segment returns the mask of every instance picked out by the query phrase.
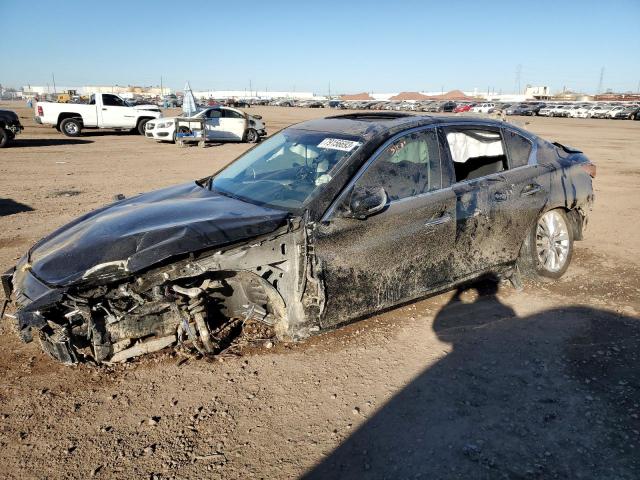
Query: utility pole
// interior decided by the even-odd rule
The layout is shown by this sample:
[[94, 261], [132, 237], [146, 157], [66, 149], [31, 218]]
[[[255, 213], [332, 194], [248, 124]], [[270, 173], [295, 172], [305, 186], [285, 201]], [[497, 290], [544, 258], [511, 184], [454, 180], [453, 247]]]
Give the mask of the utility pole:
[[329, 80], [328, 85], [328, 99], [331, 100], [331, 84]]
[[58, 93], [56, 91], [55, 78], [53, 72], [52, 74], [52, 78], [53, 84], [54, 94]]
[[600, 75], [599, 80], [597, 91], [596, 93], [599, 94], [602, 92], [603, 86], [603, 81], [605, 68], [603, 67], [601, 67]]
[[252, 97], [253, 97], [252, 88], [252, 83], [250, 78], [249, 81], [249, 96]]
[[161, 97], [164, 96], [163, 89], [163, 78], [161, 74], [160, 79], [160, 90], [161, 88], [160, 95]]
[[522, 65], [518, 64], [516, 68], [516, 74], [515, 83], [517, 90], [517, 94], [520, 94], [521, 86], [521, 81]]

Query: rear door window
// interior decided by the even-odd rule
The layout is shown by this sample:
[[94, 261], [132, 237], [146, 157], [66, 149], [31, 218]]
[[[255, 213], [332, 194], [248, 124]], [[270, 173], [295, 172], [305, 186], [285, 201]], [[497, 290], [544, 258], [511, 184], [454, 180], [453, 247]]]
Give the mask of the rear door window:
[[532, 149], [532, 144], [528, 139], [517, 133], [503, 128], [503, 135], [508, 154], [509, 166], [511, 169], [527, 165]]
[[240, 119], [244, 118], [241, 114], [235, 111], [231, 110], [224, 109], [222, 110], [223, 114], [224, 119], [225, 118]]
[[501, 172], [508, 169], [508, 164], [502, 136], [499, 129], [495, 129], [479, 127], [466, 127], [462, 128], [446, 127], [444, 129], [454, 168], [456, 182], [465, 181]]

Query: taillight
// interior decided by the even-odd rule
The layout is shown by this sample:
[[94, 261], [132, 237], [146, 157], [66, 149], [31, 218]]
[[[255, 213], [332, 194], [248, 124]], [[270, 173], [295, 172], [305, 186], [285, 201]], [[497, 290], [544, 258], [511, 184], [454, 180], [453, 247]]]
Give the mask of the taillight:
[[596, 176], [596, 165], [592, 163], [583, 163], [585, 164], [581, 164], [581, 167], [591, 176], [589, 177], [595, 178]]
[[37, 108], [38, 116], [43, 116], [43, 110], [42, 106], [38, 106]]

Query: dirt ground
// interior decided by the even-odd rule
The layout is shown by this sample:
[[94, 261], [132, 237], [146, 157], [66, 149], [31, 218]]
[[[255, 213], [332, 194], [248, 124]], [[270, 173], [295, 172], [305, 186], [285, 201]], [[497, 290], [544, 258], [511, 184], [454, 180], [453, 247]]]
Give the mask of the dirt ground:
[[[573, 263], [564, 279], [554, 283], [527, 283], [521, 293], [506, 285], [479, 284], [460, 292], [448, 292], [371, 318], [297, 344], [280, 344], [240, 356], [198, 361], [164, 353], [116, 367], [63, 367], [41, 353], [37, 343], [20, 344], [7, 318], [0, 323], [0, 478], [315, 478], [538, 479], [557, 478], [640, 479], [640, 241], [640, 122], [546, 118], [514, 119], [537, 134], [583, 149], [598, 166], [595, 206], [585, 241], [577, 243]], [[72, 140], [51, 129], [35, 125], [23, 104], [2, 103], [0, 107], [17, 110], [26, 129], [12, 149], [0, 150], [0, 269], [6, 270], [39, 238], [82, 213], [110, 202], [116, 193], [129, 195], [205, 176], [241, 154], [248, 145], [232, 144], [185, 148], [154, 142], [132, 134], [94, 131]], [[324, 110], [265, 107], [250, 110], [263, 115], [270, 133], [295, 122], [332, 113]]]

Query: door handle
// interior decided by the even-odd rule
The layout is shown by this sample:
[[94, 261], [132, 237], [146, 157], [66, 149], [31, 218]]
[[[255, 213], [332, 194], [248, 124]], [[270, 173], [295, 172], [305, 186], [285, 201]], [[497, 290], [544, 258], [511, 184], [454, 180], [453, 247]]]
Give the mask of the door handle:
[[102, 108], [103, 111], [106, 111], [108, 109], [106, 108]]
[[521, 196], [527, 196], [534, 195], [539, 192], [542, 191], [542, 186], [536, 183], [535, 183], [525, 186], [521, 193]]
[[425, 227], [430, 228], [447, 223], [447, 222], [451, 221], [452, 218], [450, 214], [446, 213], [438, 217], [430, 220], [424, 223]]

